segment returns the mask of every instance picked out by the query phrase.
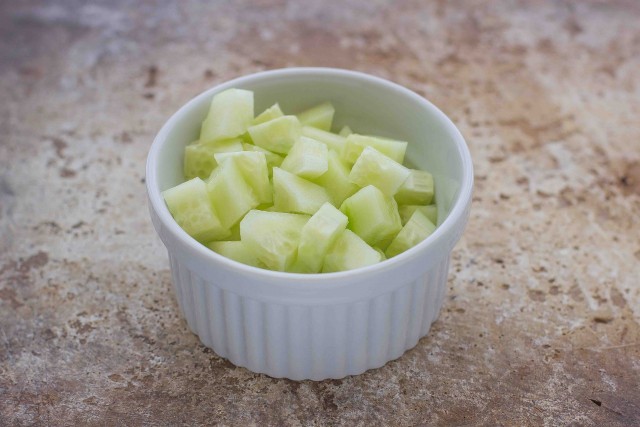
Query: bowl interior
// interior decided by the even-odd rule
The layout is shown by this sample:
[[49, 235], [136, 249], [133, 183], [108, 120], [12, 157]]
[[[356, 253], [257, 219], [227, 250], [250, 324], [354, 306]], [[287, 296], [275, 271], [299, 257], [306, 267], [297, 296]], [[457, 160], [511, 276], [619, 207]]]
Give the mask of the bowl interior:
[[464, 143], [457, 129], [443, 113], [415, 93], [387, 81], [359, 73], [337, 70], [315, 69], [291, 69], [257, 74], [233, 80], [208, 91], [189, 102], [172, 118], [172, 126], [166, 126], [167, 134], [157, 159], [157, 180], [160, 192], [183, 182], [183, 152], [185, 145], [198, 138], [201, 123], [207, 113], [210, 101], [215, 93], [233, 87], [251, 90], [255, 92], [255, 109], [256, 115], [278, 101], [285, 114], [294, 114], [304, 109], [325, 101], [332, 102], [336, 110], [333, 130], [337, 131], [344, 125], [348, 125], [357, 133], [379, 135], [409, 141], [406, 162], [412, 167], [427, 170], [433, 174], [436, 188], [436, 201], [438, 205], [438, 224], [444, 220], [453, 206], [465, 177], [463, 147]]

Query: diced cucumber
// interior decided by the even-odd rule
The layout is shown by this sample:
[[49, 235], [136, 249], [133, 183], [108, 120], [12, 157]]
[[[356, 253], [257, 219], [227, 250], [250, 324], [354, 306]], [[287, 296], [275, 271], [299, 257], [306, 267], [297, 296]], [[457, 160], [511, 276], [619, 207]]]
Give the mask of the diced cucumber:
[[373, 246], [386, 239], [392, 238], [402, 227], [400, 218], [395, 200], [391, 197], [387, 197], [375, 186], [370, 185], [363, 188], [343, 202], [340, 209], [349, 219], [348, 228], [360, 236], [364, 241]]
[[205, 144], [195, 143], [191, 143], [185, 147], [184, 158], [184, 171], [185, 179], [191, 179], [197, 177], [204, 179], [208, 178], [211, 172], [217, 165], [217, 163], [214, 158], [214, 153], [242, 151], [242, 145], [239, 139], [231, 139], [233, 140], [219, 141]]
[[252, 123], [254, 125], [260, 124], [274, 119], [280, 117], [284, 115], [278, 103], [276, 103], [264, 111], [255, 118]]
[[278, 271], [286, 271], [295, 260], [301, 232], [309, 217], [305, 215], [251, 210], [242, 220], [240, 224], [241, 240], [245, 246], [260, 262], [264, 263], [267, 268]]
[[377, 246], [372, 248], [377, 251], [380, 255], [381, 257], [381, 261], [385, 260], [387, 259], [386, 255], [382, 249], [379, 247]]
[[207, 191], [222, 225], [224, 228], [229, 229], [235, 224], [250, 210], [259, 205], [259, 202], [252, 189], [243, 178], [240, 168], [235, 161], [226, 161], [215, 169], [207, 181]]
[[349, 177], [350, 169], [342, 160], [339, 154], [332, 150], [328, 151], [328, 171], [314, 180], [313, 181], [326, 189], [334, 206], [339, 207], [345, 199], [352, 195], [358, 190], [358, 186], [349, 181]]
[[269, 181], [268, 168], [265, 154], [260, 152], [250, 151], [243, 151], [232, 153], [219, 153], [214, 155], [215, 159], [218, 164], [222, 164], [231, 159], [238, 165], [244, 179], [252, 189], [259, 203], [272, 203], [273, 199], [273, 192]]
[[228, 139], [237, 137], [243, 134], [252, 123], [254, 114], [254, 103], [253, 92], [239, 89], [229, 89], [215, 95], [212, 100], [208, 114], [201, 127], [200, 142], [203, 143]]
[[326, 145], [322, 143], [307, 137], [301, 136], [291, 149], [281, 164], [281, 168], [301, 177], [307, 179], [315, 178], [325, 173], [328, 168], [328, 149]]
[[432, 234], [436, 227], [420, 210], [416, 210], [406, 224], [387, 248], [385, 252], [388, 258], [395, 256], [407, 250], [416, 245]]
[[308, 126], [302, 126], [302, 135], [308, 137], [326, 144], [329, 149], [337, 152], [341, 155], [345, 145], [345, 138], [339, 135], [319, 129], [314, 127]]
[[281, 212], [302, 213], [311, 215], [315, 213], [322, 205], [330, 200], [326, 190], [320, 186], [279, 168], [273, 168], [273, 175], [274, 203], [274, 208]]
[[304, 111], [298, 114], [297, 116], [303, 126], [311, 126], [326, 131], [330, 131], [332, 126], [333, 117], [336, 110], [330, 102], [325, 102], [323, 103]]
[[350, 164], [354, 164], [366, 146], [367, 147], [372, 147], [399, 163], [403, 163], [407, 146], [407, 142], [378, 137], [360, 135], [358, 134], [351, 134], [346, 137], [344, 150], [342, 153], [343, 159]]
[[283, 161], [283, 157], [270, 151], [249, 143], [243, 143], [243, 147], [245, 151], [253, 151], [260, 152], [265, 154], [269, 172], [269, 176], [272, 176], [272, 167], [279, 167]]
[[361, 154], [355, 163], [349, 175], [349, 180], [354, 183], [362, 187], [369, 185], [374, 185], [380, 189], [386, 196], [393, 196], [410, 174], [410, 170], [372, 147], [366, 147]]
[[326, 253], [347, 226], [348, 218], [341, 212], [329, 203], [325, 203], [309, 220], [303, 228], [298, 249], [297, 263], [307, 268], [300, 269], [301, 272], [313, 273], [317, 273], [321, 270]]
[[409, 176], [400, 187], [394, 197], [399, 204], [408, 205], [428, 205], [432, 201], [434, 194], [434, 184], [433, 177], [429, 172], [421, 170], [410, 169], [410, 174]]
[[239, 222], [235, 224], [230, 228], [230, 232], [231, 234], [224, 240], [231, 241], [238, 241], [241, 239], [240, 234], [240, 229]]
[[230, 234], [228, 229], [222, 226], [220, 221], [215, 212], [208, 195], [205, 182], [196, 177], [163, 192], [162, 194], [169, 210], [175, 220], [182, 229], [195, 239], [201, 242], [224, 239]]
[[252, 139], [254, 144], [272, 152], [283, 154], [289, 153], [288, 152], [301, 135], [301, 126], [299, 120], [294, 116], [283, 116], [260, 124], [249, 127], [248, 131]]
[[346, 125], [340, 130], [339, 135], [345, 137], [345, 138], [353, 133], [353, 132], [349, 126], [347, 125]]
[[345, 271], [367, 266], [380, 262], [382, 258], [379, 252], [374, 249], [370, 246], [356, 234], [346, 228], [342, 233], [325, 257], [322, 272], [324, 273]]
[[400, 214], [403, 225], [407, 223], [412, 215], [416, 210], [420, 210], [422, 214], [426, 216], [433, 224], [437, 224], [437, 207], [434, 203], [434, 205], [423, 206], [417, 205], [399, 205], [398, 209]]
[[238, 262], [255, 267], [261, 267], [262, 265], [253, 254], [253, 253], [246, 248], [244, 243], [240, 241], [216, 241], [210, 243], [207, 245], [210, 249], [219, 254]]

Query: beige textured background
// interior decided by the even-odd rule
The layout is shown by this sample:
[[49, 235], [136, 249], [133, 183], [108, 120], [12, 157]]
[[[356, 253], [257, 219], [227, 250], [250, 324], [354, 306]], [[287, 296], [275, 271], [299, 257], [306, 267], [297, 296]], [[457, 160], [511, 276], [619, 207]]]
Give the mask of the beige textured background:
[[[634, 0], [598, 1], [437, 2], [370, 0], [343, 2], [244, 1], [226, 2], [51, 2], [43, 1], [0, 2], [0, 425], [162, 425], [219, 423], [229, 425], [412, 425], [416, 424], [495, 425], [640, 425], [640, 83], [640, 3]], [[300, 65], [336, 66], [364, 71], [399, 82], [428, 98], [452, 117], [468, 140], [476, 168], [476, 189], [468, 230], [454, 252], [447, 301], [430, 334], [397, 361], [357, 377], [316, 383], [276, 380], [235, 367], [200, 345], [181, 319], [171, 289], [166, 253], [148, 221], [143, 166], [151, 140], [165, 119], [192, 96], [226, 79], [259, 70]]]

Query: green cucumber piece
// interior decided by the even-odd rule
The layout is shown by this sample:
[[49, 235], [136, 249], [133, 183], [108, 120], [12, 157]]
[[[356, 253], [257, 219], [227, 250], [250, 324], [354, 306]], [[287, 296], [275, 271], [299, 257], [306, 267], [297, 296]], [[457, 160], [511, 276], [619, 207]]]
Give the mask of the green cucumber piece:
[[394, 196], [398, 204], [407, 205], [427, 205], [432, 202], [434, 194], [434, 182], [433, 177], [429, 172], [421, 170], [410, 169], [410, 174], [409, 176], [400, 187]]
[[393, 196], [404, 182], [410, 176], [410, 170], [372, 147], [365, 147], [353, 166], [349, 176], [350, 181], [362, 187], [369, 185], [374, 185], [380, 189], [386, 196]]
[[252, 252], [247, 249], [245, 244], [241, 241], [214, 241], [207, 245], [210, 249], [219, 254], [238, 262], [255, 267], [261, 267], [264, 265], [259, 262]]
[[339, 135], [345, 137], [345, 138], [353, 133], [353, 132], [349, 126], [346, 125], [340, 130]]
[[398, 208], [400, 216], [401, 216], [402, 224], [405, 225], [416, 210], [420, 210], [433, 224], [437, 224], [437, 207], [434, 203], [433, 205], [424, 206], [416, 205], [400, 205]]
[[234, 138], [242, 135], [252, 123], [254, 115], [254, 103], [253, 92], [239, 89], [229, 89], [215, 95], [212, 100], [208, 114], [202, 124], [200, 136], [200, 142], [204, 143]]
[[252, 189], [242, 176], [242, 172], [235, 161], [226, 161], [215, 168], [207, 182], [207, 190], [212, 203], [223, 227], [229, 229], [235, 224], [250, 210], [259, 205], [259, 201]]
[[273, 175], [274, 203], [274, 208], [281, 212], [301, 213], [312, 215], [325, 203], [330, 201], [327, 191], [322, 187], [309, 181], [295, 175], [280, 168], [273, 168]]
[[359, 188], [358, 186], [349, 181], [349, 177], [350, 169], [348, 165], [344, 163], [339, 154], [332, 150], [328, 151], [328, 170], [323, 174], [312, 181], [322, 186], [327, 190], [333, 204], [337, 207], [341, 205], [345, 199], [354, 194]]
[[391, 197], [387, 197], [375, 186], [370, 185], [363, 188], [343, 202], [340, 209], [349, 219], [348, 228], [360, 236], [364, 241], [373, 246], [384, 240], [392, 238], [402, 227], [401, 221], [395, 200]]
[[329, 203], [325, 203], [309, 220], [303, 228], [298, 249], [297, 261], [303, 268], [298, 269], [302, 272], [311, 273], [316, 273], [320, 272], [322, 267], [324, 258], [329, 249], [345, 229], [349, 219], [341, 212]]
[[248, 131], [254, 144], [270, 151], [281, 154], [287, 154], [291, 148], [301, 135], [301, 126], [299, 120], [294, 116], [283, 116], [260, 124], [249, 127]]
[[329, 149], [337, 152], [341, 155], [345, 145], [345, 138], [339, 135], [319, 129], [314, 127], [308, 126], [302, 126], [302, 135], [313, 139], [326, 144]]
[[322, 143], [307, 137], [301, 136], [291, 149], [288, 154], [284, 159], [280, 167], [294, 174], [306, 179], [310, 179], [315, 178], [325, 173], [328, 168], [328, 149], [326, 145]]
[[297, 114], [297, 116], [303, 126], [311, 126], [325, 131], [329, 131], [331, 130], [335, 109], [330, 102], [325, 102], [323, 103]]
[[224, 239], [230, 234], [228, 229], [222, 225], [214, 210], [208, 195], [205, 182], [201, 179], [196, 177], [163, 192], [162, 194], [169, 210], [175, 220], [182, 229], [195, 239], [201, 242]]
[[301, 233], [304, 226], [308, 220], [310, 216], [286, 213], [253, 210], [246, 214], [240, 223], [241, 240], [252, 254], [269, 269], [279, 271], [285, 271], [292, 265], [295, 260]]
[[284, 115], [278, 103], [276, 103], [264, 111], [260, 114], [253, 120], [252, 125], [261, 124], [279, 117], [285, 116]]
[[273, 167], [279, 167], [284, 159], [283, 157], [270, 151], [249, 143], [243, 143], [243, 147], [245, 151], [253, 151], [260, 152], [265, 154], [269, 172], [269, 176], [272, 176], [272, 171]]
[[437, 228], [420, 210], [416, 210], [406, 224], [387, 248], [385, 252], [388, 258], [395, 256], [407, 250], [416, 245], [428, 237]]
[[381, 254], [370, 246], [356, 234], [346, 228], [338, 238], [333, 246], [325, 257], [322, 272], [324, 273], [344, 271], [350, 270], [375, 264], [382, 260]]
[[195, 177], [199, 177], [202, 179], [207, 179], [217, 164], [213, 156], [217, 153], [242, 151], [242, 145], [239, 139], [234, 139], [230, 140], [204, 144], [197, 143], [191, 143], [185, 147], [184, 158], [184, 171], [185, 179], [189, 180]]
[[269, 180], [268, 167], [265, 154], [253, 151], [244, 151], [232, 153], [220, 153], [213, 155], [218, 164], [223, 164], [224, 162], [232, 159], [236, 163], [240, 170], [245, 181], [249, 184], [258, 200], [260, 204], [268, 203], [272, 203], [273, 199], [273, 192]]
[[366, 147], [372, 147], [399, 163], [403, 164], [407, 146], [407, 142], [394, 140], [380, 137], [367, 136], [356, 134], [351, 134], [346, 137], [345, 143], [345, 147], [342, 153], [343, 159], [350, 164], [354, 164], [362, 152]]

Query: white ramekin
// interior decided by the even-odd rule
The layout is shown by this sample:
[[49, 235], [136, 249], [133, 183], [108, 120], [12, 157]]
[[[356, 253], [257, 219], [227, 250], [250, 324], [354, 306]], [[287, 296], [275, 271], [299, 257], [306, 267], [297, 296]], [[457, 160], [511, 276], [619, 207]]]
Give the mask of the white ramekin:
[[[431, 324], [438, 316], [445, 294], [450, 255], [467, 222], [473, 184], [472, 162], [464, 139], [451, 121], [436, 107], [412, 91], [391, 82], [358, 72], [325, 68], [292, 68], [263, 72], [235, 79], [210, 89], [188, 102], [169, 119], [155, 138], [147, 158], [146, 179], [152, 222], [168, 251], [175, 290], [180, 307], [190, 328], [206, 346], [236, 365], [275, 377], [318, 380], [362, 373], [399, 357], [428, 333]], [[357, 132], [380, 134], [410, 141], [406, 157], [416, 167], [427, 169], [434, 175], [440, 225], [429, 238], [402, 254], [373, 266], [340, 273], [306, 275], [268, 271], [241, 264], [214, 253], [187, 235], [172, 218], [160, 192], [182, 182], [183, 147], [196, 138], [213, 94], [232, 87], [254, 90], [258, 112], [276, 102], [287, 112], [295, 112], [328, 99], [336, 106], [336, 127], [348, 124]]]

